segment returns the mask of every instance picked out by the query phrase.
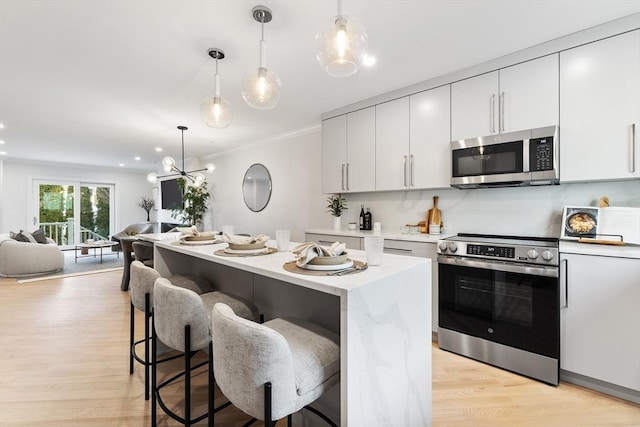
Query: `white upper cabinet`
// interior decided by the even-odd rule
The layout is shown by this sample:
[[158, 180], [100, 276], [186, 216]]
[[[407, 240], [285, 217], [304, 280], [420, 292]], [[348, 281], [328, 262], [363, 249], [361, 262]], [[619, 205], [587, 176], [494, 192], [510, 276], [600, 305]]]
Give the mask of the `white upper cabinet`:
[[409, 180], [412, 188], [449, 188], [451, 176], [450, 131], [450, 84], [410, 96], [410, 137], [411, 175]]
[[553, 54], [451, 84], [451, 139], [455, 140], [554, 125], [558, 124], [559, 119], [558, 54]]
[[410, 157], [409, 128], [409, 97], [405, 97], [384, 103], [376, 106], [376, 190], [388, 190], [409, 189]]
[[347, 155], [346, 174], [345, 179], [347, 192], [358, 192], [371, 191], [375, 190], [375, 154], [376, 136], [375, 132], [376, 114], [375, 107], [371, 107], [347, 114]]
[[375, 106], [322, 121], [322, 192], [327, 193], [338, 193], [371, 191], [375, 190]]
[[339, 193], [345, 190], [345, 169], [347, 161], [347, 115], [343, 115], [322, 121], [322, 191], [325, 193]]
[[640, 121], [640, 29], [628, 33], [568, 50], [560, 54], [560, 136], [560, 177], [562, 182], [632, 179], [640, 177], [640, 152], [638, 140]]
[[436, 188], [448, 188], [450, 179], [450, 89], [448, 85], [391, 101], [376, 106], [376, 191]]

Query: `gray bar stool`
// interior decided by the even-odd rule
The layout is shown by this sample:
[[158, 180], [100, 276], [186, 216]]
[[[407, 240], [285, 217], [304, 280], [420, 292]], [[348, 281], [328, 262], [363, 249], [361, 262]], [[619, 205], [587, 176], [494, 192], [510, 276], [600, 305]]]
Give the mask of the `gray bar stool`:
[[[214, 389], [210, 318], [213, 306], [217, 303], [223, 303], [231, 307], [241, 317], [256, 320], [260, 317], [255, 305], [241, 297], [216, 291], [199, 295], [191, 290], [175, 286], [168, 279], [158, 278], [155, 282], [153, 298], [154, 302], [154, 329], [152, 337], [152, 356], [155, 363], [157, 341], [160, 340], [170, 347], [184, 354], [184, 371], [157, 385], [157, 366], [152, 361], [152, 426], [156, 426], [156, 401], [167, 415], [186, 426], [196, 423], [209, 416], [208, 425], [213, 427], [214, 399]], [[191, 371], [208, 363], [209, 367], [209, 378], [208, 412], [191, 420]], [[163, 401], [160, 391], [184, 375], [184, 417], [180, 416], [168, 408]], [[208, 361], [191, 367], [191, 358], [199, 349], [208, 353]]]
[[324, 419], [330, 426], [337, 426], [334, 422], [314, 408], [307, 406], [340, 381], [340, 348], [338, 335], [318, 326], [298, 319], [278, 318], [259, 324], [236, 315], [231, 308], [223, 304], [215, 304], [212, 313], [212, 345], [215, 380], [221, 391], [234, 406], [255, 418], [244, 425], [249, 425], [258, 419], [264, 421], [267, 427], [275, 426], [275, 420], [287, 417], [291, 427], [291, 414], [305, 408]]
[[[129, 365], [130, 374], [134, 373], [134, 360], [145, 366], [145, 400], [149, 400], [149, 371], [151, 364], [149, 348], [151, 340], [150, 323], [153, 313], [153, 292], [155, 280], [160, 277], [159, 273], [151, 267], [145, 266], [140, 260], [136, 260], [131, 263], [130, 270], [130, 322]], [[199, 294], [212, 291], [211, 283], [202, 278], [188, 275], [186, 276], [171, 276], [170, 278], [175, 285], [190, 289]], [[145, 333], [144, 338], [136, 341], [134, 335], [136, 310], [143, 311], [145, 320]], [[144, 344], [144, 358], [140, 357], [136, 350], [136, 346]], [[181, 356], [177, 355], [173, 357], [162, 358], [156, 362], [161, 363]]]

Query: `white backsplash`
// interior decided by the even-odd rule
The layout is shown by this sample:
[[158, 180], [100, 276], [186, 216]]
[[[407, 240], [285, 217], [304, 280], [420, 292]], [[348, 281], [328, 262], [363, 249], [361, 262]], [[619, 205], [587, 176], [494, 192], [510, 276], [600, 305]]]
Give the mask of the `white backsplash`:
[[567, 184], [551, 186], [477, 189], [468, 190], [450, 189], [377, 193], [346, 194], [349, 209], [343, 222], [357, 221], [362, 203], [373, 212], [373, 221], [381, 221], [383, 231], [399, 231], [403, 224], [413, 224], [426, 219], [426, 213], [433, 205], [433, 196], [439, 196], [438, 207], [441, 211], [445, 230], [455, 233], [464, 232], [475, 233], [530, 236], [559, 237], [561, 228], [562, 211], [565, 206], [597, 206], [600, 196], [609, 196], [611, 206], [625, 206], [640, 207], [640, 181]]

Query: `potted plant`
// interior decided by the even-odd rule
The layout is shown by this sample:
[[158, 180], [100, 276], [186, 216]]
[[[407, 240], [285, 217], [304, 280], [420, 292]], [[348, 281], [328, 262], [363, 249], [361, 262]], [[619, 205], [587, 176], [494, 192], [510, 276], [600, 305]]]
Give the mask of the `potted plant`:
[[348, 210], [346, 200], [341, 194], [329, 196], [327, 200], [328, 204], [327, 207], [327, 211], [334, 217], [334, 221], [333, 228], [338, 231], [341, 227], [341, 217], [343, 213]]
[[153, 199], [149, 197], [142, 196], [140, 201], [136, 205], [142, 208], [146, 211], [147, 217], [146, 221], [149, 222], [150, 220], [150, 211], [155, 207], [155, 203]]
[[201, 223], [205, 213], [208, 208], [208, 203], [210, 196], [207, 186], [206, 178], [200, 186], [188, 186], [185, 178], [178, 178], [178, 185], [183, 194], [183, 207], [172, 210], [171, 218], [178, 219], [184, 224], [193, 225], [197, 226]]

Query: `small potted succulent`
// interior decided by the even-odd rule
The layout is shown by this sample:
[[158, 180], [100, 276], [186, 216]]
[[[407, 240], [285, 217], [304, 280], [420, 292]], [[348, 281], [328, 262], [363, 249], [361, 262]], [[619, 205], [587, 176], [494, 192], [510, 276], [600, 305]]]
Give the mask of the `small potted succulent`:
[[327, 210], [334, 218], [333, 228], [338, 231], [341, 227], [341, 217], [344, 212], [348, 210], [346, 199], [340, 194], [336, 194], [338, 195], [333, 195], [327, 198], [328, 205], [327, 206]]

